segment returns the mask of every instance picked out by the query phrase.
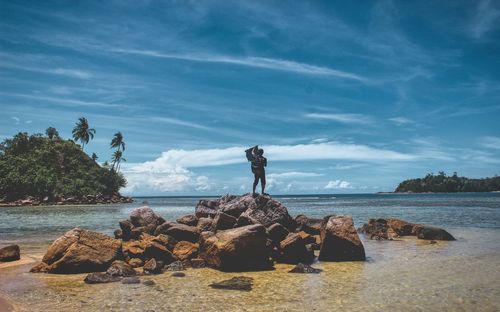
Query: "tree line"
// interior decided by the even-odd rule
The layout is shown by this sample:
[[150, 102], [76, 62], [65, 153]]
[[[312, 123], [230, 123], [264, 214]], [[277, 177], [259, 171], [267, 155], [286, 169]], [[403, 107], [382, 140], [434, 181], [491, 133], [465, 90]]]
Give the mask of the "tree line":
[[399, 184], [394, 192], [400, 193], [405, 192], [421, 193], [430, 192], [438, 192], [442, 193], [449, 192], [451, 193], [456, 192], [485, 192], [500, 191], [500, 177], [496, 176], [490, 178], [472, 179], [458, 176], [456, 172], [451, 176], [447, 176], [442, 170], [436, 175], [432, 173], [427, 174], [424, 178], [410, 179], [404, 181]]

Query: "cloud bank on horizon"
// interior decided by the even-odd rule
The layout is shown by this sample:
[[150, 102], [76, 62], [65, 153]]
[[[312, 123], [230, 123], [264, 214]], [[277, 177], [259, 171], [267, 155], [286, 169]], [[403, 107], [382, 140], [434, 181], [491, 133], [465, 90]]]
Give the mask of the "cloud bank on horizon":
[[124, 193], [136, 195], [175, 195], [237, 193], [249, 191], [252, 178], [243, 150], [257, 143], [262, 146], [269, 161], [268, 174], [269, 191], [273, 193], [330, 193], [390, 191], [402, 180], [442, 170], [472, 177], [499, 175], [500, 147], [500, 4], [494, 1], [402, 2], [382, 0], [355, 4], [328, 1], [304, 2], [284, 6], [278, 1], [227, 2], [223, 1], [185, 2], [110, 2], [88, 1], [80, 3], [0, 1], [0, 138], [6, 138], [20, 131], [43, 133], [48, 126], [56, 127], [63, 137], [71, 138], [71, 130], [78, 117], [85, 116], [97, 131], [96, 137], [85, 149], [97, 153], [101, 162], [111, 157], [109, 143], [114, 132], [121, 130], [127, 143], [123, 171], [130, 182]]

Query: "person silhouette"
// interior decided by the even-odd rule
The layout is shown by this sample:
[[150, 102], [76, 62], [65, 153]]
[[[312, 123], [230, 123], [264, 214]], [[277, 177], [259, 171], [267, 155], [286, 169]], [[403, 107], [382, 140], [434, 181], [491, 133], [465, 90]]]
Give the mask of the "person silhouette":
[[251, 170], [254, 175], [254, 179], [252, 192], [252, 196], [256, 196], [255, 190], [260, 179], [262, 195], [269, 195], [265, 193], [266, 180], [265, 173], [265, 168], [267, 165], [267, 159], [263, 156], [264, 150], [258, 148], [258, 145], [246, 150], [247, 160], [251, 162]]

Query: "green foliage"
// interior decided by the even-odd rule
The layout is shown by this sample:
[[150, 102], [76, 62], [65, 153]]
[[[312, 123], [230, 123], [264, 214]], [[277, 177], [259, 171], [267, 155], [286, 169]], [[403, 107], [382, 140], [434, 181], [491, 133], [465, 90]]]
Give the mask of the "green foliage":
[[55, 139], [60, 139], [59, 134], [56, 128], [52, 127], [48, 127], [46, 130], [46, 134], [48, 138], [52, 140]]
[[438, 192], [442, 193], [447, 192], [485, 192], [500, 191], [500, 177], [495, 176], [491, 178], [477, 179], [471, 179], [463, 177], [459, 177], [456, 172], [451, 176], [447, 176], [444, 172], [440, 171], [437, 175], [431, 173], [426, 175], [424, 178], [411, 179], [401, 182], [396, 189], [395, 192], [412, 192], [416, 193], [433, 192]]
[[75, 126], [72, 131], [73, 138], [75, 141], [80, 141], [82, 144], [82, 150], [84, 146], [84, 145], [89, 143], [88, 142], [92, 139], [93, 139], [96, 132], [96, 130], [92, 128], [90, 128], [87, 119], [83, 117], [80, 117], [78, 122], [75, 125]]
[[118, 173], [106, 167], [102, 167], [86, 154], [71, 140], [54, 139], [37, 134], [18, 133], [12, 139], [7, 139], [0, 144], [0, 198], [10, 201], [25, 198], [29, 196], [41, 199], [47, 197], [52, 201], [60, 197], [80, 197], [86, 195], [109, 195], [118, 194], [119, 189], [127, 184], [122, 174]]

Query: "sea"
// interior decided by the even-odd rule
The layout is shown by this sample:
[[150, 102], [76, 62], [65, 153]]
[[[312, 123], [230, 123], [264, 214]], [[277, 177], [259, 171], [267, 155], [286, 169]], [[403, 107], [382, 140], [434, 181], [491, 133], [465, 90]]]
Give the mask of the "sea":
[[[0, 268], [0, 296], [5, 298], [19, 311], [182, 311], [445, 311], [499, 311], [500, 303], [500, 193], [461, 193], [457, 194], [358, 194], [273, 196], [285, 205], [292, 216], [303, 214], [317, 219], [330, 214], [352, 216], [357, 228], [372, 218], [399, 218], [410, 222], [442, 227], [458, 239], [450, 242], [439, 241], [435, 244], [408, 236], [394, 241], [376, 241], [360, 235], [367, 255], [367, 262], [316, 262], [312, 265], [323, 270], [320, 274], [288, 274], [293, 265], [277, 264], [273, 271], [225, 273], [210, 269], [189, 269], [184, 277], [173, 277], [168, 274], [141, 277], [155, 281], [155, 286], [115, 284], [88, 285], [82, 282], [85, 275], [60, 275], [27, 273], [34, 263]], [[18, 244], [26, 258], [38, 261], [52, 241], [70, 229], [78, 227], [112, 235], [120, 220], [126, 219], [134, 208], [147, 204], [168, 221], [192, 213], [200, 197], [137, 197], [132, 204], [22, 207], [0, 207], [0, 246], [13, 243]], [[212, 289], [208, 284], [236, 276], [253, 277], [253, 289], [248, 292]]]

